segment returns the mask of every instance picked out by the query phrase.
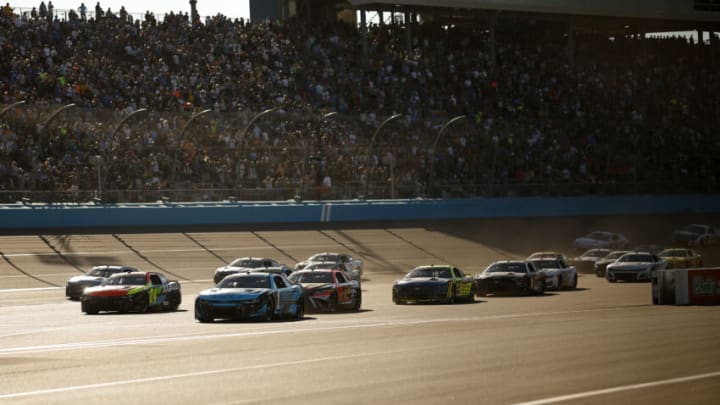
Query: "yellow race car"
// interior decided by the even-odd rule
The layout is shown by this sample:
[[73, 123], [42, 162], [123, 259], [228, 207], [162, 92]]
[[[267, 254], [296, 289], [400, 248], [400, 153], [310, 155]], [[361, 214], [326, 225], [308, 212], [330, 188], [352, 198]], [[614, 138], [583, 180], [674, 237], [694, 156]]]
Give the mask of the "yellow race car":
[[668, 264], [667, 268], [694, 268], [703, 266], [702, 256], [693, 250], [688, 248], [668, 248], [659, 253], [659, 257], [665, 260]]

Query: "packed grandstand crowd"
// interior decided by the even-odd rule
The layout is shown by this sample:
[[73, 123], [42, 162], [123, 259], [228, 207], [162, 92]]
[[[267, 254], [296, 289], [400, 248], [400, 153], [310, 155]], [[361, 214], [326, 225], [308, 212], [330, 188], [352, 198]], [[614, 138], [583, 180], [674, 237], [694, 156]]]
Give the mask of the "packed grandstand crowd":
[[[442, 26], [428, 22], [413, 25], [410, 37], [401, 24], [372, 24], [367, 32], [368, 60], [363, 61], [362, 30], [349, 24], [309, 25], [297, 20], [251, 22], [219, 15], [193, 21], [184, 13], [138, 18], [100, 8], [91, 16], [75, 11], [62, 18], [47, 11], [17, 12], [7, 3], [0, 14], [0, 107], [26, 101], [0, 117], [0, 191], [14, 193], [33, 189], [65, 193], [96, 188], [99, 173], [105, 190], [144, 191], [188, 188], [205, 190], [200, 198], [214, 198], [207, 190], [259, 189], [288, 191], [277, 195], [281, 199], [307, 185], [316, 198], [356, 198], [366, 181], [385, 190], [392, 180], [402, 198], [441, 192], [429, 189], [429, 182], [444, 194], [484, 195], [518, 185], [514, 192], [553, 193], [717, 191], [718, 166], [713, 157], [720, 153], [720, 76], [713, 62], [720, 57], [717, 40], [701, 46], [683, 38], [655, 38], [578, 32], [573, 39], [574, 55], [568, 56], [568, 40], [562, 29], [528, 23], [502, 27], [491, 37], [486, 26]], [[272, 107], [279, 110], [249, 128], [246, 146], [242, 140], [243, 126], [257, 113]], [[467, 117], [449, 128], [432, 156], [430, 148], [442, 125], [455, 116]], [[384, 129], [366, 160], [371, 138], [382, 121], [394, 114], [404, 115]], [[143, 108], [148, 110], [116, 131], [114, 126], [131, 112]], [[72, 102], [76, 106], [49, 122], [50, 113]], [[155, 194], [136, 193], [123, 199], [156, 198]], [[97, 155], [105, 162], [99, 172], [92, 162]], [[328, 112], [339, 113], [330, 119], [320, 119]], [[211, 109], [203, 118], [193, 115]]]

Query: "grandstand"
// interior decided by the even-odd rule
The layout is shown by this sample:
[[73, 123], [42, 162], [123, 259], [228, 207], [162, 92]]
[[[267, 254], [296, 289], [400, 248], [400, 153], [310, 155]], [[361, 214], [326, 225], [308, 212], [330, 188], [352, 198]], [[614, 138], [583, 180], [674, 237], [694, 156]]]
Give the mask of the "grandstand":
[[[81, 20], [71, 14], [51, 21], [5, 8], [0, 19], [0, 199], [8, 203], [28, 197], [34, 201], [154, 201], [168, 195], [172, 200], [390, 198], [693, 192], [718, 192], [718, 169], [710, 158], [720, 151], [717, 59], [719, 14], [713, 1], [681, 1], [597, 2], [545, 1], [350, 1], [277, 2], [281, 21], [264, 18], [256, 12], [251, 23], [214, 16], [192, 22], [185, 12], [158, 18], [140, 18], [135, 14]], [[649, 38], [648, 32], [690, 30], [701, 32], [699, 44], [682, 38]]]

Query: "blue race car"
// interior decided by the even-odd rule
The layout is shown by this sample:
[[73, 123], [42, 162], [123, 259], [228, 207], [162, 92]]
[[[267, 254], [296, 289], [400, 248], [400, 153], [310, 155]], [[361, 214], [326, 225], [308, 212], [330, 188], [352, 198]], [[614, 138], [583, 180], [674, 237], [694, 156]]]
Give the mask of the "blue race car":
[[290, 317], [300, 320], [304, 317], [304, 304], [302, 286], [291, 283], [284, 274], [247, 271], [230, 275], [223, 279], [213, 288], [202, 291], [196, 299], [195, 304], [195, 317], [200, 323], [211, 322], [216, 318], [250, 320], [270, 320], [281, 317]]

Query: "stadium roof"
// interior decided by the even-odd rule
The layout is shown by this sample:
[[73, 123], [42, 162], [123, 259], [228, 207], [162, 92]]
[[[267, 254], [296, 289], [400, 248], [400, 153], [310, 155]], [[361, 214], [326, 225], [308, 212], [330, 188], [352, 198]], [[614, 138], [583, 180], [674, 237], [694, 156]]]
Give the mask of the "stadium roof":
[[557, 0], [402, 0], [385, 1], [370, 0], [347, 0], [355, 8], [362, 8], [374, 10], [433, 8], [497, 11], [517, 13], [539, 13], [557, 15], [570, 15], [592, 17], [604, 17], [658, 20], [669, 22], [697, 22], [706, 27], [710, 26], [717, 29], [720, 22], [720, 2], [716, 0], [606, 0], [599, 1]]

